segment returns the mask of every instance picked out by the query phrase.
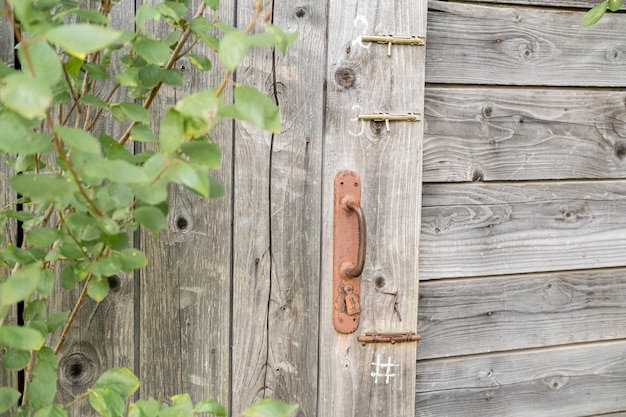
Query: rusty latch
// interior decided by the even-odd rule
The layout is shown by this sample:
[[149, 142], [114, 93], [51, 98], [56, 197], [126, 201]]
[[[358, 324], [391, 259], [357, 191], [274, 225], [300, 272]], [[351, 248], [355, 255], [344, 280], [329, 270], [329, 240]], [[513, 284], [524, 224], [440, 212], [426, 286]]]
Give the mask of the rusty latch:
[[406, 342], [418, 341], [422, 338], [420, 335], [414, 332], [381, 333], [375, 332], [369, 332], [364, 336], [359, 336], [358, 341], [364, 344], [369, 343], [389, 343], [393, 344], [397, 343]]

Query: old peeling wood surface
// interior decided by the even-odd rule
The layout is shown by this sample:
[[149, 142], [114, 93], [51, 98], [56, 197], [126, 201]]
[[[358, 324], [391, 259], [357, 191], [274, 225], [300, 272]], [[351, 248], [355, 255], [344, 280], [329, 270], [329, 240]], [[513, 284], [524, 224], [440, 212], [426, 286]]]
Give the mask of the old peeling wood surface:
[[[141, 234], [140, 246], [150, 258], [149, 266], [141, 271], [139, 278], [138, 332], [139, 373], [142, 380], [141, 396], [147, 399], [149, 395], [164, 401], [174, 394], [188, 392], [195, 402], [207, 396], [228, 405], [229, 387], [230, 299], [232, 196], [232, 124], [222, 122], [211, 135], [222, 151], [222, 167], [215, 175], [225, 189], [225, 196], [217, 200], [204, 200], [183, 189], [172, 187], [169, 197], [170, 209], [167, 229], [156, 238], [147, 232]], [[187, 79], [183, 88], [163, 87], [161, 100], [154, 105], [157, 120], [168, 107], [187, 95], [212, 88], [220, 82], [223, 75], [216, 71], [209, 74], [200, 71], [185, 59], [176, 63]], [[228, 4], [222, 4], [218, 20], [232, 23], [235, 10]], [[210, 50], [201, 42], [194, 47], [194, 53], [209, 54]], [[189, 7], [194, 11], [201, 1], [192, 1]], [[211, 59], [217, 60], [217, 56], [209, 55]]]
[[624, 181], [594, 182], [469, 184], [424, 185], [422, 220], [422, 239], [420, 267], [421, 279], [431, 279], [594, 268], [603, 267], [622, 266], [626, 257], [626, 220], [623, 215], [626, 208], [626, 189]]
[[[235, 136], [233, 323], [233, 411], [238, 412], [260, 397], [273, 396], [301, 404], [297, 416], [317, 416], [317, 369], [319, 318], [320, 208], [321, 191], [323, 104], [325, 61], [326, 7], [324, 2], [306, 1], [295, 5], [287, 0], [273, 3], [273, 22], [289, 32], [298, 30], [300, 36], [283, 57], [279, 51], [255, 50], [237, 74], [237, 82], [254, 86], [274, 99], [280, 105], [283, 131], [274, 135], [261, 131], [246, 123], [238, 124]], [[239, 1], [237, 14], [240, 27], [245, 26], [252, 13], [253, 2]]]
[[606, 269], [558, 273], [447, 280], [435, 280], [422, 283], [420, 287], [419, 322], [418, 330], [423, 339], [419, 344], [418, 360], [463, 355], [467, 355], [595, 341], [626, 338], [626, 310], [623, 303], [626, 298], [626, 269]]
[[[426, 2], [400, 1], [331, 1], [329, 13], [326, 124], [324, 151], [323, 219], [319, 399], [319, 416], [414, 416], [413, 388], [415, 369], [415, 343], [386, 343], [361, 345], [356, 338], [368, 332], [416, 331], [418, 280], [417, 273], [420, 209], [422, 123], [392, 122], [388, 132], [383, 123], [358, 122], [357, 115], [379, 112], [402, 113], [423, 111], [423, 72], [424, 48], [412, 46], [394, 46], [389, 57], [387, 45], [365, 44], [360, 41], [360, 35], [391, 33], [399, 36], [424, 35], [426, 19]], [[332, 325], [333, 289], [331, 284], [333, 251], [333, 183], [335, 175], [342, 170], [353, 170], [361, 177], [362, 203], [367, 221], [368, 245], [365, 267], [361, 280], [360, 327], [352, 334], [338, 334]]]
[[[481, 3], [511, 4], [533, 6], [540, 6], [570, 8], [582, 8], [585, 12], [600, 2], [596, 0], [463, 0], [468, 2]], [[625, 9], [623, 5], [621, 9]]]
[[626, 397], [616, 390], [608, 387], [623, 387], [626, 383], [626, 341], [618, 341], [536, 350], [501, 353], [441, 360], [427, 360], [418, 362], [416, 413], [417, 417], [454, 416], [475, 417], [490, 416], [525, 417], [572, 417], [596, 415], [626, 410]]
[[622, 70], [626, 64], [626, 39], [621, 35], [626, 15], [607, 14], [600, 25], [581, 30], [581, 23], [584, 11], [555, 11], [534, 8], [491, 6], [462, 3], [431, 1], [429, 7], [427, 44], [426, 81], [430, 83], [522, 85], [545, 86], [621, 86], [626, 84], [626, 73]]
[[446, 88], [431, 87], [426, 90], [425, 105], [424, 182], [446, 182], [516, 180], [605, 178], [626, 178], [626, 114], [624, 110], [626, 92], [616, 91], [578, 89]]

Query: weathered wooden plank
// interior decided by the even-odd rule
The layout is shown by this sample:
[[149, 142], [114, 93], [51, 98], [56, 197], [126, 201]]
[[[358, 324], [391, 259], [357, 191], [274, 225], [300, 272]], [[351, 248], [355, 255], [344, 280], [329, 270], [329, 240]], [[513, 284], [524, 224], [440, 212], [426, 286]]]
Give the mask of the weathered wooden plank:
[[[272, 396], [300, 404], [299, 416], [316, 416], [319, 295], [321, 172], [322, 166], [323, 87], [325, 66], [326, 6], [324, 2], [304, 1], [295, 5], [289, 1], [278, 1], [273, 4], [273, 22], [287, 31], [300, 31], [300, 39], [282, 56], [279, 51], [255, 50], [236, 77], [239, 83], [253, 85], [276, 99], [280, 107], [284, 131], [274, 135], [261, 132], [247, 124], [239, 124], [236, 137], [235, 194], [235, 245], [233, 363], [233, 411], [239, 411], [260, 396]], [[240, 26], [244, 26], [251, 13], [252, 2], [239, 2]]]
[[529, 351], [511, 352], [418, 362], [416, 417], [437, 416], [489, 417], [493, 416], [522, 417], [573, 417], [614, 412], [626, 409], [626, 397], [622, 394], [626, 380], [626, 341], [617, 341]]
[[[423, 72], [424, 48], [414, 46], [394, 46], [389, 57], [386, 45], [360, 43], [360, 35], [387, 33], [403, 35], [423, 35], [425, 30], [426, 2], [390, 1], [330, 1], [329, 18], [326, 111], [326, 128], [324, 152], [323, 218], [320, 353], [319, 416], [407, 416], [415, 414], [412, 394], [415, 369], [415, 343], [375, 343], [362, 346], [356, 339], [367, 332], [416, 331], [417, 295], [417, 272], [420, 213], [421, 161], [423, 128], [421, 123], [392, 122], [388, 132], [381, 122], [358, 122], [357, 115], [379, 112], [400, 113], [423, 111]], [[353, 170], [361, 177], [362, 203], [367, 221], [368, 245], [365, 268], [361, 278], [360, 307], [360, 328], [353, 334], [339, 334], [332, 325], [333, 292], [332, 284], [333, 254], [333, 184], [335, 175], [342, 170]]]
[[626, 54], [622, 52], [626, 46], [626, 41], [621, 35], [626, 15], [620, 14], [608, 14], [600, 24], [583, 30], [580, 25], [584, 11], [552, 11], [532, 8], [514, 7], [500, 7], [459, 3], [431, 1], [430, 5], [427, 42], [426, 81], [432, 83], [525, 85], [594, 86], [626, 86], [626, 75], [622, 69], [626, 63]]
[[419, 343], [418, 360], [434, 358], [541, 347], [602, 340], [626, 339], [626, 311], [623, 300], [626, 296], [626, 269], [608, 269], [571, 272], [563, 273], [429, 281], [423, 282], [420, 287], [419, 320], [418, 331], [423, 338]]
[[626, 190], [622, 181], [584, 182], [472, 184], [436, 184], [424, 186], [422, 218], [422, 240], [420, 262], [420, 279], [430, 279], [608, 267], [625, 265], [626, 253], [626, 220], [623, 215], [626, 205]]
[[426, 88], [425, 105], [424, 182], [469, 181], [604, 178], [626, 178], [626, 115], [624, 108], [626, 93], [622, 91], [598, 91], [567, 89], [433, 88]]
[[546, 7], [577, 8], [583, 8], [585, 11], [601, 2], [596, 0], [462, 0], [466, 2], [481, 3], [513, 4], [529, 6]]
[[[161, 400], [182, 392], [189, 392], [194, 401], [210, 396], [227, 406], [229, 399], [230, 287], [231, 268], [232, 176], [232, 123], [222, 122], [211, 132], [222, 153], [222, 167], [214, 176], [225, 187], [225, 196], [216, 200], [205, 200], [179, 187], [171, 187], [168, 199], [170, 210], [168, 217], [168, 229], [156, 237], [148, 233], [141, 233], [140, 247], [148, 254], [149, 264], [140, 274], [139, 324], [140, 328], [139, 353], [142, 397], [153, 396]], [[155, 119], [159, 119], [167, 108], [185, 96], [214, 87], [221, 81], [224, 73], [212, 72], [208, 74], [199, 70], [186, 59], [182, 59], [176, 65], [184, 74], [186, 81], [183, 87], [163, 87], [160, 101], [154, 104]], [[216, 18], [223, 22], [233, 23], [234, 6], [224, 1]], [[201, 41], [194, 48], [194, 53], [207, 54], [215, 62], [219, 61]], [[201, 0], [190, 2], [190, 9], [194, 11], [201, 4]], [[163, 36], [167, 33], [165, 27], [155, 28]]]
[[[132, 274], [120, 273], [109, 278], [110, 294], [99, 304], [88, 298], [81, 308], [62, 348], [59, 353], [58, 388], [56, 401], [66, 404], [92, 387], [102, 372], [113, 367], [126, 367], [135, 371], [135, 345], [134, 306], [135, 288]], [[135, 7], [133, 2], [119, 2], [111, 9], [111, 25], [118, 29], [134, 30], [134, 17]], [[78, 298], [81, 287], [72, 292], [61, 289], [59, 281], [56, 291], [57, 296], [50, 299], [49, 312], [57, 312], [72, 309]], [[110, 117], [103, 117], [93, 131], [103, 132], [114, 137], [121, 136], [125, 128]], [[77, 417], [98, 416], [87, 401], [83, 400], [72, 407], [69, 411], [70, 416]], [[126, 101], [122, 92], [118, 91], [113, 98], [113, 102]], [[102, 82], [97, 87], [105, 92], [111, 87], [110, 83]], [[56, 346], [60, 331], [54, 335], [52, 347]]]

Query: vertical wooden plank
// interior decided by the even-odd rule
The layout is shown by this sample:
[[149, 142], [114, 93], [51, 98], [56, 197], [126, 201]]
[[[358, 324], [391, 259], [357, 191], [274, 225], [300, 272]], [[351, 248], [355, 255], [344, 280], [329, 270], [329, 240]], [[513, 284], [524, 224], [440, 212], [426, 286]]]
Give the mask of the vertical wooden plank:
[[[281, 0], [273, 3], [273, 22], [288, 32], [299, 31], [299, 40], [288, 49], [285, 56], [268, 50], [254, 50], [236, 78], [239, 83], [253, 85], [276, 99], [280, 107], [284, 131], [274, 135], [263, 133], [245, 124], [239, 125], [236, 138], [235, 241], [233, 372], [234, 412], [239, 411], [258, 397], [273, 396], [300, 404], [299, 416], [316, 416], [317, 355], [320, 243], [320, 210], [322, 153], [323, 91], [325, 59], [326, 7], [324, 2], [308, 0], [297, 2]], [[240, 2], [238, 15], [242, 20], [238, 22], [241, 28], [251, 14], [252, 2]]]
[[[356, 338], [368, 332], [415, 332], [417, 325], [418, 276], [418, 246], [420, 226], [421, 166], [423, 128], [420, 122], [391, 122], [388, 131], [383, 122], [358, 122], [358, 114], [423, 112], [425, 47], [411, 46], [393, 46], [388, 57], [388, 45], [362, 43], [360, 35], [392, 34], [399, 36], [425, 35], [426, 1], [412, 2], [405, 0], [335, 1], [330, 1], [329, 13], [326, 124], [324, 152], [323, 216], [319, 407], [319, 416], [414, 416], [414, 390], [416, 347], [414, 342], [390, 344], [384, 343], [361, 345]], [[336, 332], [331, 321], [332, 295], [333, 224], [333, 180], [338, 171], [347, 169], [354, 170], [362, 179], [362, 203], [367, 221], [368, 245], [365, 268], [361, 279], [360, 326], [355, 333], [343, 335]]]
[[[231, 219], [232, 191], [230, 186], [232, 165], [231, 158], [232, 128], [229, 122], [219, 123], [211, 135], [222, 151], [222, 167], [214, 176], [224, 185], [226, 196], [216, 200], [205, 200], [179, 187], [170, 187], [169, 201], [168, 229], [156, 237], [147, 232], [140, 233], [140, 248], [148, 254], [149, 265], [140, 272], [139, 308], [139, 373], [142, 380], [141, 397], [152, 396], [162, 401], [181, 392], [189, 393], [194, 401], [210, 396], [224, 405], [228, 404], [229, 372], [229, 355]], [[185, 96], [211, 88], [221, 81], [223, 73], [216, 71], [209, 73], [201, 72], [185, 58], [176, 64], [186, 78], [185, 86], [176, 88], [163, 86], [159, 101], [153, 104], [154, 120], [160, 120], [166, 109]], [[222, 22], [232, 23], [233, 7], [224, 1], [217, 17]], [[207, 54], [214, 63], [218, 59], [200, 41], [194, 48], [193, 53]], [[155, 28], [161, 36], [166, 36], [168, 30], [166, 26]], [[190, 1], [190, 9], [195, 11], [202, 1]]]
[[[0, 38], [0, 60], [10, 68], [14, 67], [14, 38], [11, 26], [5, 16], [5, 11], [6, 3], [2, 2], [0, 6]], [[0, 208], [11, 207], [15, 209], [14, 202], [16, 198], [15, 194], [8, 184], [8, 178], [12, 175], [12, 171], [8, 164], [4, 154], [0, 154]], [[0, 228], [0, 248], [5, 248], [9, 245], [17, 245], [17, 222], [13, 219], [9, 219], [4, 227]], [[0, 386], [10, 386], [18, 389], [17, 372], [6, 371], [0, 365]], [[7, 276], [10, 272], [9, 268], [5, 267], [0, 267], [0, 275]], [[5, 320], [5, 322], [13, 321], [14, 317], [12, 312]]]
[[[120, 273], [108, 278], [110, 289], [109, 294], [100, 304], [88, 298], [81, 308], [64, 344], [59, 353], [58, 388], [56, 401], [66, 404], [92, 387], [101, 374], [112, 367], [126, 367], [133, 370], [135, 366], [134, 321], [134, 278], [132, 274]], [[121, 1], [111, 9], [111, 26], [117, 29], [133, 30], [135, 9], [133, 2]], [[58, 303], [49, 305], [49, 313], [72, 309], [77, 301], [81, 287], [71, 293], [58, 286], [55, 297], [50, 299]], [[93, 131], [97, 137], [100, 131], [118, 139], [126, 128], [108, 116], [102, 118]], [[99, 416], [84, 399], [67, 411], [72, 417]], [[116, 102], [128, 101], [123, 91], [118, 90], [112, 100]], [[100, 82], [97, 89], [104, 95], [111, 86], [108, 82]], [[112, 66], [113, 71], [120, 71], [115, 67], [115, 54]], [[53, 336], [58, 337], [60, 330]]]

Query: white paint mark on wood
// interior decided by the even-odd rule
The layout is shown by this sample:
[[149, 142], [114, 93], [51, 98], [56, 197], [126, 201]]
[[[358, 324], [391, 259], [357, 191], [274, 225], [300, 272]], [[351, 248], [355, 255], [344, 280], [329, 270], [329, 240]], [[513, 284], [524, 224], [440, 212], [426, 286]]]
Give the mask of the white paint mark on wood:
[[376, 355], [376, 362], [372, 362], [371, 365], [375, 367], [375, 371], [370, 374], [374, 379], [374, 383], [378, 385], [378, 379], [384, 377], [385, 379], [385, 384], [389, 384], [391, 378], [396, 376], [396, 374], [392, 372], [394, 367], [398, 367], [400, 364], [393, 364], [391, 360], [391, 356], [388, 356], [387, 363], [380, 363], [381, 355]]

